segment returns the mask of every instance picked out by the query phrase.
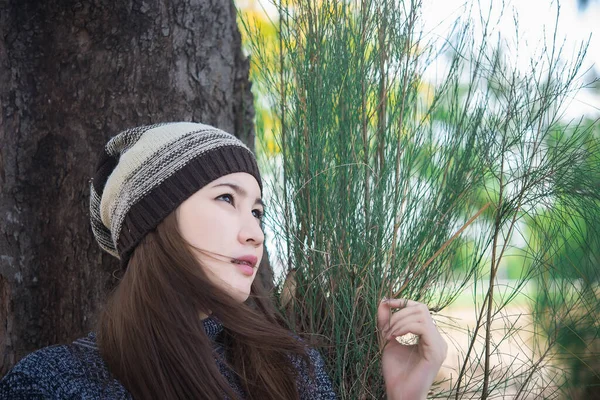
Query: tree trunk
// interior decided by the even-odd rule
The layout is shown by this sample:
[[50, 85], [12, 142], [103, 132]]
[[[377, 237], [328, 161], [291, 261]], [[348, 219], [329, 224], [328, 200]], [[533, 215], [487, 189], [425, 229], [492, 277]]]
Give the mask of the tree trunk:
[[24, 355], [46, 345], [66, 342], [90, 329], [108, 290], [116, 283], [111, 274], [118, 268], [118, 261], [100, 251], [91, 234], [88, 209], [89, 180], [105, 142], [124, 128], [164, 121], [187, 120], [211, 124], [235, 134], [252, 147], [254, 141], [252, 96], [248, 79], [249, 62], [242, 54], [233, 1], [212, 0], [80, 0], [49, 1], [27, 0], [0, 0], [0, 229], [0, 377]]

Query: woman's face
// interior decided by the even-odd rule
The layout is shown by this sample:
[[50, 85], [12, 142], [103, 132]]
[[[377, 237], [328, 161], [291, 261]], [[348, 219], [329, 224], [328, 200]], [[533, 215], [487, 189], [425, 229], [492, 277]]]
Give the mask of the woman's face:
[[241, 172], [226, 175], [209, 183], [182, 203], [176, 211], [178, 227], [183, 238], [189, 243], [211, 282], [230, 294], [233, 298], [242, 302], [248, 298], [252, 284], [262, 257], [264, 236], [261, 226], [260, 220], [264, 211], [261, 196], [260, 188], [255, 178], [251, 174]]

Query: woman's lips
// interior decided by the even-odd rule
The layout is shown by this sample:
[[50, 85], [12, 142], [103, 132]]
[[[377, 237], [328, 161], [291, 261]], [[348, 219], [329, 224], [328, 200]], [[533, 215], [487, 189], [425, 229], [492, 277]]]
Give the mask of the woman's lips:
[[254, 256], [243, 256], [232, 260], [232, 263], [236, 265], [244, 275], [251, 276], [254, 274], [254, 267], [259, 259]]
[[235, 263], [235, 264], [240, 270], [244, 275], [251, 276], [254, 274], [254, 268], [247, 264], [243, 263], [241, 264]]
[[238, 257], [237, 257], [232, 260], [232, 262], [236, 262], [240, 263], [242, 262], [246, 263], [252, 267], [253, 267], [257, 264], [258, 260], [259, 259], [255, 256], [251, 255], [246, 255]]

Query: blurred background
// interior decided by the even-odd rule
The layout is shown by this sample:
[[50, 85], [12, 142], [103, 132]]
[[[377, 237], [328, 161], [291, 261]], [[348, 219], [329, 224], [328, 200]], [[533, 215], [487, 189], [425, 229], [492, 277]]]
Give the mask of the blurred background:
[[[362, 366], [372, 353], [359, 334], [340, 337], [338, 328], [352, 326], [368, 318], [368, 304], [363, 317], [356, 304], [386, 292], [427, 301], [451, 348], [432, 396], [443, 398], [600, 398], [599, 285], [598, 197], [600, 185], [598, 143], [600, 132], [600, 1], [466, 2], [462, 1], [360, 2], [236, 0], [245, 49], [251, 60], [251, 78], [255, 97], [258, 154], [268, 175], [269, 220], [266, 225], [269, 252], [283, 304], [291, 320], [303, 330], [326, 336], [324, 348], [335, 380], [349, 398], [370, 398], [372, 393], [352, 387], [372, 384], [373, 370]], [[337, 318], [323, 317], [323, 307], [342, 308]], [[414, 263], [424, 264], [432, 271], [422, 280]], [[301, 286], [317, 282], [328, 288], [319, 293]], [[454, 167], [457, 181], [449, 184]], [[349, 352], [348, 341], [359, 349]], [[452, 198], [447, 205], [439, 198]]]

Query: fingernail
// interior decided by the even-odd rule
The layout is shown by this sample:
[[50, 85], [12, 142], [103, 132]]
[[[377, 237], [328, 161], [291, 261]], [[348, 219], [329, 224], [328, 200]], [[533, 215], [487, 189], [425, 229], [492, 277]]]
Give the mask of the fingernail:
[[383, 297], [381, 301], [381, 303], [387, 302], [388, 300], [388, 298], [387, 297]]

